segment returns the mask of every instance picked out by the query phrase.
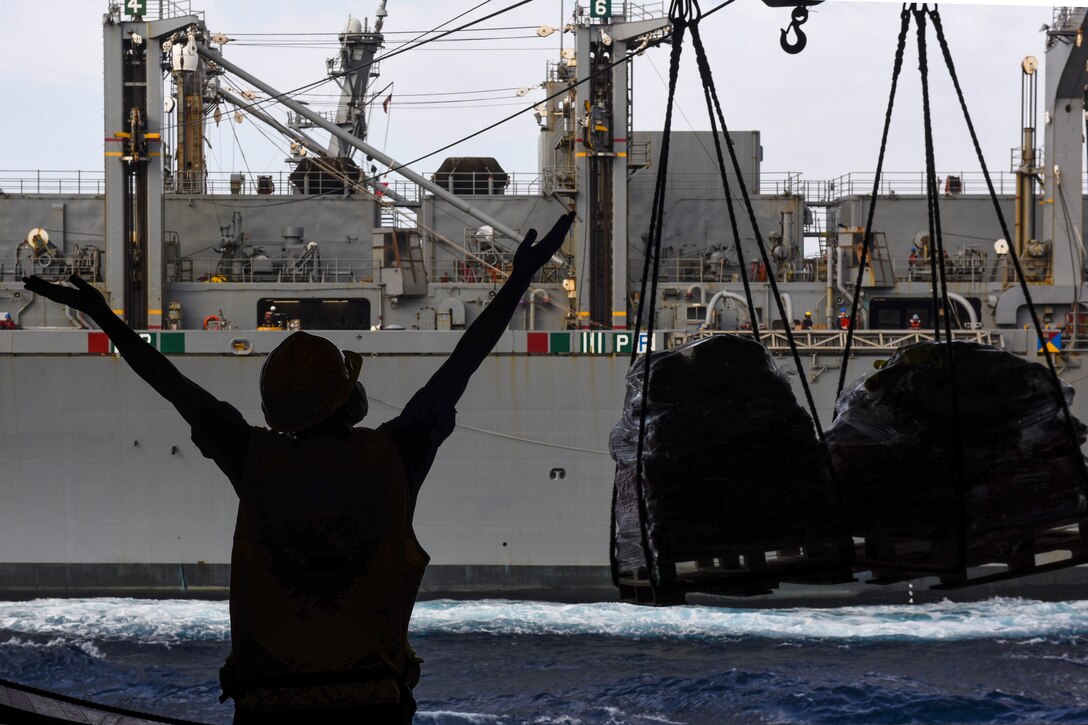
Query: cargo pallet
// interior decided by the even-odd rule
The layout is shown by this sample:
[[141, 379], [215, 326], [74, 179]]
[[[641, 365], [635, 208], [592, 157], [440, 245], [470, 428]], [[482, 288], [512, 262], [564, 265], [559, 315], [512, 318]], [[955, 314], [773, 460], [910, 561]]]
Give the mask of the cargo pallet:
[[[1029, 532], [1018, 531], [992, 532], [968, 542], [965, 564], [960, 565], [958, 549], [960, 542], [955, 538], [928, 539], [877, 534], [869, 535], [857, 548], [855, 566], [856, 571], [870, 571], [873, 575], [867, 582], [879, 585], [892, 584], [924, 577], [936, 577], [941, 581], [931, 589], [950, 590], [1048, 572], [1088, 562], [1088, 519], [1081, 519], [1075, 523]], [[1003, 571], [988, 574], [978, 569], [993, 566], [1004, 566]]]
[[620, 601], [657, 606], [684, 604], [688, 593], [695, 592], [745, 597], [769, 594], [783, 582], [819, 584], [835, 584], [853, 582], [852, 544], [844, 544], [837, 548], [829, 544], [810, 549], [820, 554], [808, 554], [803, 546], [772, 548], [738, 548], [696, 558], [679, 558], [675, 561], [658, 559], [659, 585], [654, 586], [645, 567], [641, 567], [635, 572], [620, 572], [618, 579]]

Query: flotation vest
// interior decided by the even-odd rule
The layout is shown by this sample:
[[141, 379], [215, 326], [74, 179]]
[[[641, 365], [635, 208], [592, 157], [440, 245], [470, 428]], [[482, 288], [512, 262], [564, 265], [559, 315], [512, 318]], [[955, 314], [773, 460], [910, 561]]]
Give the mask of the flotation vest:
[[225, 699], [232, 696], [239, 708], [280, 709], [401, 702], [418, 679], [418, 662], [407, 643], [408, 623], [428, 556], [416, 540], [410, 521], [407, 481], [398, 452], [384, 433], [358, 427], [347, 437], [297, 438], [261, 429], [253, 430], [242, 483], [232, 557], [230, 605], [233, 649], [221, 676]]

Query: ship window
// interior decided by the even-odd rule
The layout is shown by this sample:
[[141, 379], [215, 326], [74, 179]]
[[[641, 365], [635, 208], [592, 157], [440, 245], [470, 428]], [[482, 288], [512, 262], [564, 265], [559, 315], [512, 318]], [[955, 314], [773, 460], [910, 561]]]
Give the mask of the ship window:
[[[869, 310], [870, 326], [874, 329], [908, 329], [911, 317], [917, 313], [921, 321], [922, 329], [931, 329], [933, 325], [932, 300], [928, 297], [893, 297], [891, 298], [874, 298], [870, 301]], [[952, 302], [952, 327], [956, 329], [967, 328], [969, 320], [961, 304]], [[981, 299], [974, 297], [966, 298], [973, 308], [977, 317], [981, 317]]]
[[361, 298], [346, 299], [342, 298], [262, 298], [257, 302], [257, 327], [266, 327], [266, 314], [274, 306], [271, 320], [272, 326], [293, 329], [312, 330], [367, 330], [372, 326], [369, 300]]
[[900, 329], [904, 327], [902, 317], [902, 312], [898, 309], [892, 309], [882, 308], [875, 311], [876, 318], [873, 326], [877, 329]]

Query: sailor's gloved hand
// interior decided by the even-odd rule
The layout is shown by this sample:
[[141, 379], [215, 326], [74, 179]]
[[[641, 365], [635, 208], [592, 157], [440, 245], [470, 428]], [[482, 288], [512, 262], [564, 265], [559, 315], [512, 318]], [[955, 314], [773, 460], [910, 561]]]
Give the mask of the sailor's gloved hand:
[[566, 237], [574, 219], [574, 212], [570, 212], [559, 219], [544, 238], [536, 241], [537, 233], [535, 229], [530, 229], [516, 251], [513, 261], [513, 266], [515, 274], [529, 278], [539, 270], [559, 249]]
[[23, 278], [25, 289], [45, 297], [53, 301], [89, 315], [93, 318], [97, 315], [110, 312], [109, 307], [100, 291], [74, 273], [69, 279], [70, 287], [63, 284], [48, 282], [36, 275]]

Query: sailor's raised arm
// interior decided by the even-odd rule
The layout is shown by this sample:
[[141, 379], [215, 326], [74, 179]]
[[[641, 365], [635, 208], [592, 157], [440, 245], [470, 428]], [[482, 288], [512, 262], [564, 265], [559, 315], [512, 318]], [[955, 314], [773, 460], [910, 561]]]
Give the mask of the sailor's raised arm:
[[183, 375], [169, 360], [125, 324], [109, 307], [100, 291], [73, 273], [69, 280], [71, 286], [47, 282], [38, 276], [24, 277], [23, 281], [26, 289], [58, 303], [82, 312], [93, 320], [106, 334], [133, 371], [175, 407], [191, 426], [199, 411], [218, 402], [216, 398]]
[[494, 347], [505, 330], [537, 271], [552, 258], [564, 241], [574, 220], [574, 211], [559, 218], [544, 238], [537, 240], [536, 229], [530, 229], [515, 253], [511, 274], [492, 300], [466, 330], [452, 353], [424, 387], [436, 396], [454, 406], [463, 394], [471, 377]]

